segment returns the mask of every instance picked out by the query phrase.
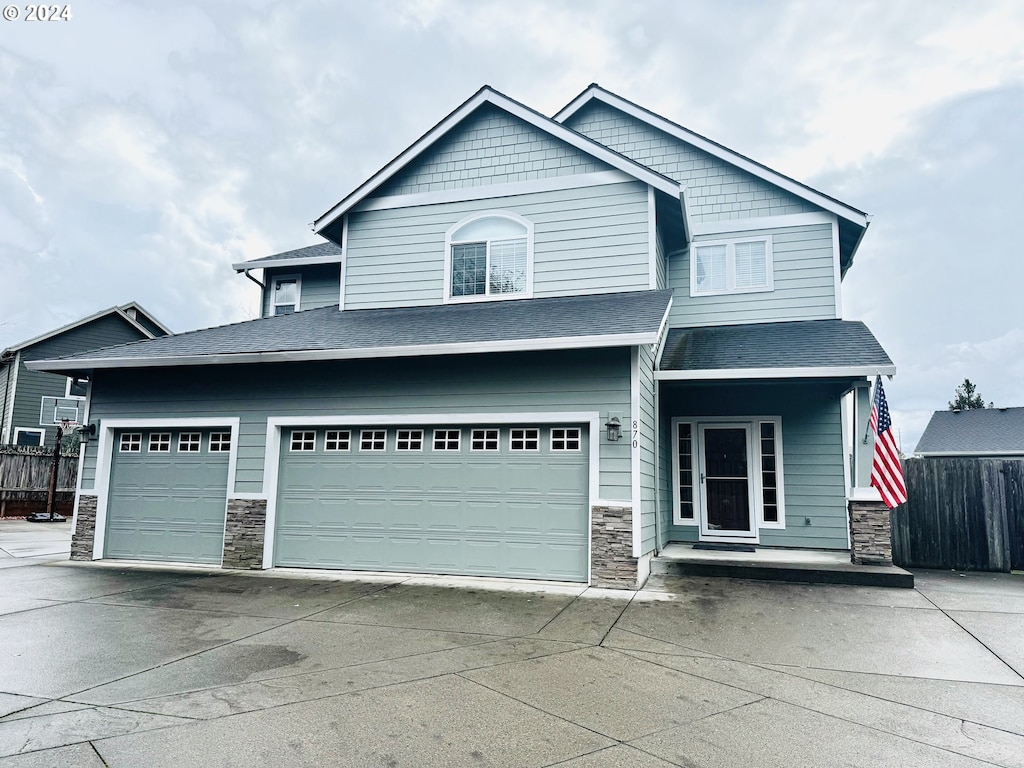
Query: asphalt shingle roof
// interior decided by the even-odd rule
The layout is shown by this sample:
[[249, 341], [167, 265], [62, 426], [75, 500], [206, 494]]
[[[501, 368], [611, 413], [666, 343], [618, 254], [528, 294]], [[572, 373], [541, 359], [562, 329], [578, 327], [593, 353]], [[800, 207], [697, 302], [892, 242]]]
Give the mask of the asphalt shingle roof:
[[[131, 364], [174, 365], [183, 358], [201, 363], [204, 356], [259, 355], [273, 353], [322, 353], [325, 358], [337, 350], [380, 350], [437, 345], [470, 345], [503, 344], [502, 349], [529, 348], [531, 342], [560, 339], [645, 334], [655, 340], [672, 294], [663, 290], [566, 297], [527, 299], [403, 308], [341, 311], [333, 306], [174, 335], [62, 358], [61, 362], [82, 361], [84, 367], [118, 367], [118, 361]], [[233, 362], [227, 358], [216, 362]]]
[[702, 370], [838, 367], [891, 367], [893, 362], [862, 321], [816, 320], [673, 329], [668, 334], [661, 361], [661, 370], [697, 371]]
[[245, 264], [257, 264], [261, 262], [282, 260], [301, 259], [317, 257], [321, 257], [340, 256], [342, 252], [341, 246], [329, 241], [325, 242], [268, 256], [246, 261]]
[[934, 413], [916, 447], [915, 454], [939, 453], [948, 454], [962, 453], [967, 454], [990, 453], [994, 454], [1017, 453], [1024, 454], [1024, 407], [972, 409], [958, 411], [938, 411]]

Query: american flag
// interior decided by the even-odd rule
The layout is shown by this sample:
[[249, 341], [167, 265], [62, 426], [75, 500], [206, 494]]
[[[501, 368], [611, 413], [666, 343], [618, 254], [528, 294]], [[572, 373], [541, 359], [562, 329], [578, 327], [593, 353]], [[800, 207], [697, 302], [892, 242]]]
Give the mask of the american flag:
[[886, 506], [891, 509], [907, 501], [906, 487], [899, 458], [899, 454], [891, 428], [891, 419], [880, 376], [876, 384], [874, 399], [869, 421], [869, 427], [875, 434], [874, 452], [870, 484], [878, 490]]

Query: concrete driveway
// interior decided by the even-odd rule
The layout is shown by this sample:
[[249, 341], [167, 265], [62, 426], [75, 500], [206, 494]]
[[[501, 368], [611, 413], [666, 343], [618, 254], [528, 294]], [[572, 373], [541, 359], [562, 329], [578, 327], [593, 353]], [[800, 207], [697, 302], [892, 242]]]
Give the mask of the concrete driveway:
[[916, 590], [768, 584], [733, 580], [665, 579], [636, 594], [549, 587], [401, 578], [332, 579], [301, 574], [231, 573], [7, 559], [0, 568], [0, 766], [148, 766], [561, 766], [568, 768], [651, 766], [1024, 766], [1024, 575], [918, 573]]

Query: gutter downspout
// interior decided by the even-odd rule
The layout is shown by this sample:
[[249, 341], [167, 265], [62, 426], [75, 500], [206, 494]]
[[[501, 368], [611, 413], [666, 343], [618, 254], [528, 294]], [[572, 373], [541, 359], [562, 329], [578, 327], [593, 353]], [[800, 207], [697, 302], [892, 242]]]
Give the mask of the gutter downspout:
[[259, 311], [259, 317], [263, 317], [265, 312], [265, 305], [268, 299], [267, 296], [267, 286], [258, 280], [250, 274], [251, 269], [245, 269], [243, 270], [236, 270], [236, 273], [240, 272], [244, 272], [245, 277], [252, 281], [261, 288]]

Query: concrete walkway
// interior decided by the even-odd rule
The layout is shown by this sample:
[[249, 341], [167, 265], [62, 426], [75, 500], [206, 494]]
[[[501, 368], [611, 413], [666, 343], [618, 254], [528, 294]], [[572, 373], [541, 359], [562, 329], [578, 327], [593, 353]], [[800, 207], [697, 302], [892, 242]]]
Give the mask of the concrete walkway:
[[570, 587], [392, 578], [312, 578], [303, 573], [253, 573], [75, 564], [10, 558], [25, 565], [0, 568], [0, 766], [190, 766], [559, 766], [573, 768], [652, 766], [1024, 766], [1024, 575], [918, 572], [915, 590], [660, 577], [639, 593], [611, 593]]

